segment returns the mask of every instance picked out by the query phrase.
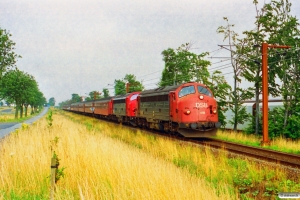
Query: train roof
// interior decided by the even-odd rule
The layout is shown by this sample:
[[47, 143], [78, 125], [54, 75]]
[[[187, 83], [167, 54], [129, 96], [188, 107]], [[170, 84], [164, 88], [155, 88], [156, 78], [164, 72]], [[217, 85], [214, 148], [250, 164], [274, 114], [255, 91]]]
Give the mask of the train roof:
[[178, 85], [172, 86], [167, 86], [161, 87], [154, 89], [142, 91], [140, 94], [140, 96], [145, 96], [143, 95], [147, 96], [153, 94], [161, 94], [159, 95], [167, 94], [171, 91], [174, 91], [182, 85], [182, 84]]
[[76, 102], [71, 104], [69, 104], [73, 106], [76, 105], [80, 104], [82, 102]]
[[91, 100], [84, 101], [84, 103], [88, 103], [96, 101], [93, 99]]
[[113, 100], [124, 99], [128, 96], [131, 96], [135, 94], [139, 94], [141, 92], [132, 92], [130, 93], [129, 93], [122, 95], [113, 96]]
[[201, 83], [195, 82], [185, 82], [187, 83], [178, 84], [180, 85], [167, 86], [156, 88], [157, 89], [146, 90], [140, 93], [140, 96], [145, 96], [158, 95], [162, 95], [167, 94], [171, 91], [174, 91], [178, 89], [179, 87], [184, 86], [188, 86], [190, 84], [194, 84], [192, 85], [196, 84], [206, 86], [204, 87], [208, 88], [207, 86]]
[[105, 98], [104, 98], [93, 100], [95, 102], [107, 101], [112, 99], [114, 97], [107, 97]]
[[113, 100], [124, 99], [132, 93], [126, 93], [128, 94], [124, 94], [111, 97], [113, 98]]

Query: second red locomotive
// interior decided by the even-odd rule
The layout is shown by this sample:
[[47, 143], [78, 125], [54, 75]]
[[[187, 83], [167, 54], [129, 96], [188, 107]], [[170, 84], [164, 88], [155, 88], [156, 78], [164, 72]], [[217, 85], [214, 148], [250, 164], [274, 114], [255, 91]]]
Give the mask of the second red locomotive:
[[217, 130], [222, 125], [218, 121], [217, 103], [208, 87], [202, 84], [194, 82], [190, 82], [179, 85], [163, 87], [151, 90], [147, 90], [140, 92], [134, 92], [123, 95], [90, 101], [74, 103], [69, 106], [64, 106], [63, 109], [86, 114], [92, 114], [100, 118], [105, 118], [123, 123], [129, 123], [135, 126], [150, 128], [172, 133], [178, 133], [186, 137], [210, 137], [215, 135]]

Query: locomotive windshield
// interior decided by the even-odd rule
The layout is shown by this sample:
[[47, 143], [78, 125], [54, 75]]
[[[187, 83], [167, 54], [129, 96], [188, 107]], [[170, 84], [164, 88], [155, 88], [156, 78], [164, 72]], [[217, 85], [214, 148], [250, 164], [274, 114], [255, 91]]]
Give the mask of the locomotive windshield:
[[207, 95], [208, 96], [212, 96], [211, 92], [206, 88], [202, 86], [198, 85], [197, 88], [198, 88], [198, 92], [201, 94]]
[[180, 98], [189, 94], [191, 94], [195, 93], [195, 89], [193, 85], [191, 86], [183, 87], [179, 92], [179, 96], [178, 94], [179, 98]]

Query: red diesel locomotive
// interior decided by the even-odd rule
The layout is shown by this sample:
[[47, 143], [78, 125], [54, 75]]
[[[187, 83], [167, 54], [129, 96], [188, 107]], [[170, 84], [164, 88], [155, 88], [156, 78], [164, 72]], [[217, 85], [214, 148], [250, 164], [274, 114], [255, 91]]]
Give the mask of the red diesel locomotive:
[[222, 125], [218, 121], [217, 103], [208, 87], [202, 84], [194, 82], [190, 82], [179, 85], [163, 87], [151, 90], [147, 90], [140, 92], [134, 92], [123, 95], [90, 101], [74, 103], [69, 106], [64, 106], [63, 110], [70, 110], [74, 112], [83, 113], [95, 116], [99, 118], [104, 118], [122, 123], [129, 123], [134, 126], [142, 127], [146, 127], [151, 129], [155, 129], [171, 133], [178, 133], [186, 137], [194, 137], [198, 138], [203, 137], [210, 137], [215, 135], [217, 130]]

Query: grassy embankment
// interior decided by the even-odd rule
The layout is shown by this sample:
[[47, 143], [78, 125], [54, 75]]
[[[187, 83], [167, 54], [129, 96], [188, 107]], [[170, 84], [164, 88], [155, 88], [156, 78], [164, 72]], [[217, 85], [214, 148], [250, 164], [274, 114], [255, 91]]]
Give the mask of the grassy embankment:
[[[261, 135], [257, 136], [253, 134], [252, 135], [240, 133], [236, 133], [232, 131], [225, 131], [219, 130], [217, 134], [217, 138], [224, 140], [243, 144], [252, 146], [261, 147], [262, 136]], [[264, 148], [272, 149], [273, 150], [285, 152], [289, 153], [300, 154], [300, 140], [290, 140], [282, 137], [280, 138], [276, 138], [273, 140], [271, 140], [270, 146], [264, 146]]]
[[[217, 157], [207, 148], [202, 149], [163, 138], [143, 133], [139, 130], [133, 130], [85, 117], [63, 112], [62, 116], [59, 112], [53, 115], [53, 125], [49, 128], [44, 117], [29, 128], [25, 124], [22, 129], [6, 138], [0, 146], [0, 199], [48, 199], [50, 183], [49, 179], [51, 155], [51, 147], [55, 150], [60, 160], [60, 168], [64, 167], [64, 175], [58, 182], [56, 192], [56, 199], [236, 199], [240, 198], [244, 199], [251, 198], [255, 199], [270, 198], [275, 198], [278, 192], [287, 191], [299, 191], [300, 187], [298, 176], [293, 180], [288, 180], [285, 171], [281, 169], [274, 169], [261, 166], [246, 160], [227, 158], [226, 153], [220, 153]], [[58, 141], [56, 145], [52, 141]]]

